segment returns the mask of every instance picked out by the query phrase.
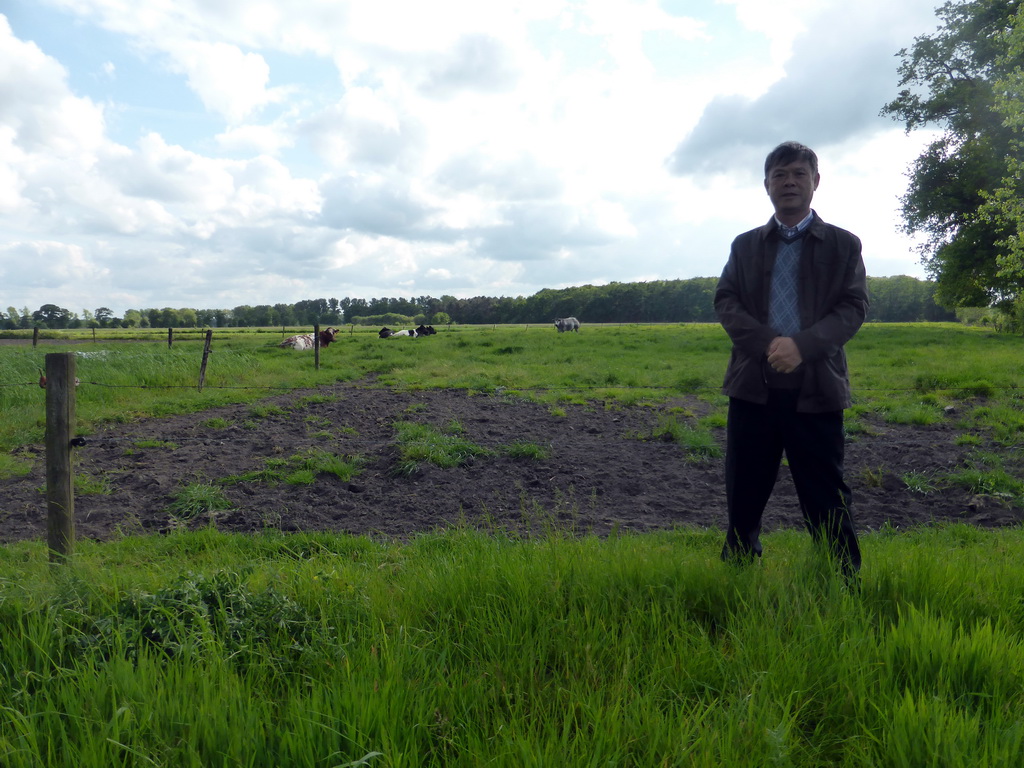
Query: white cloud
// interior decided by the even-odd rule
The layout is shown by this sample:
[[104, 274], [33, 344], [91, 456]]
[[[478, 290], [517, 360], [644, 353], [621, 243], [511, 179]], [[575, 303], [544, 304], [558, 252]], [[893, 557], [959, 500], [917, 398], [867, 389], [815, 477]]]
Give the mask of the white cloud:
[[26, 152], [43, 152], [63, 158], [69, 158], [85, 152], [90, 154], [102, 141], [104, 126], [102, 109], [87, 98], [74, 97], [67, 88], [65, 70], [58, 62], [43, 53], [36, 44], [16, 39], [6, 17], [0, 16], [0, 124], [14, 132], [12, 142]]
[[491, 199], [500, 196], [507, 200], [519, 201], [557, 198], [565, 188], [553, 167], [525, 149], [517, 148], [505, 157], [497, 147], [494, 151], [482, 151], [479, 147], [460, 153], [456, 153], [446, 158], [434, 175], [434, 180], [449, 192], [449, 196], [463, 192], [475, 193], [473, 199]]
[[[30, 288], [51, 289], [58, 293], [75, 285], [79, 280], [94, 281], [106, 279], [109, 274], [107, 270], [91, 261], [81, 247], [57, 241], [23, 241], [0, 245], [0, 270], [0, 282], [15, 275]], [[24, 265], [30, 266], [28, 270], [19, 269]]]
[[423, 127], [405, 110], [403, 102], [383, 92], [366, 87], [356, 87], [347, 91], [341, 100], [299, 124], [297, 131], [307, 139], [322, 158], [336, 168], [392, 166], [403, 162], [412, 154], [423, 150]]
[[282, 99], [280, 90], [268, 89], [269, 67], [260, 54], [242, 52], [237, 46], [221, 43], [205, 43], [193, 41], [184, 41], [168, 48], [174, 62], [172, 68], [181, 70], [186, 74], [188, 83], [209, 110], [221, 115], [231, 124], [237, 124], [264, 105]]
[[229, 153], [278, 155], [283, 149], [294, 146], [294, 138], [281, 126], [248, 124], [235, 127], [216, 135], [215, 140], [220, 148]]
[[778, 65], [790, 57], [794, 40], [808, 31], [808, 20], [824, 6], [817, 0], [776, 0], [768, 4], [762, 0], [719, 0], [724, 4], [735, 6], [737, 19], [747, 28], [763, 34], [770, 40], [771, 50], [770, 63]]
[[12, 217], [23, 214], [27, 206], [27, 201], [24, 196], [25, 181], [20, 171], [21, 164], [24, 160], [24, 151], [15, 144], [16, 133], [13, 127], [7, 126], [0, 126], [0, 214]]
[[486, 93], [506, 92], [512, 90], [518, 77], [518, 69], [513, 54], [500, 39], [491, 36], [474, 34], [461, 37], [455, 43], [450, 51], [446, 51], [428, 69], [420, 89], [429, 96], [447, 98], [464, 91], [480, 91]]
[[[711, 100], [693, 131], [683, 139], [668, 161], [672, 171], [681, 175], [705, 172], [724, 172], [749, 163], [751, 150], [766, 154], [765, 149], [783, 140], [797, 140], [815, 147], [834, 145], [858, 136], [865, 137], [892, 128], [892, 121], [879, 115], [881, 107], [895, 95], [896, 51], [913, 39], [920, 17], [932, 8], [932, 0], [914, 0], [898, 5], [885, 0], [865, 0], [855, 7], [843, 4], [830, 7], [808, 18], [809, 28], [794, 39], [791, 59], [784, 64], [787, 76], [774, 83], [764, 94], [754, 98], [738, 94], [722, 94]], [[906, 14], [910, 4], [919, 11], [915, 14]], [[765, 17], [757, 23], [768, 23], [772, 17]]]

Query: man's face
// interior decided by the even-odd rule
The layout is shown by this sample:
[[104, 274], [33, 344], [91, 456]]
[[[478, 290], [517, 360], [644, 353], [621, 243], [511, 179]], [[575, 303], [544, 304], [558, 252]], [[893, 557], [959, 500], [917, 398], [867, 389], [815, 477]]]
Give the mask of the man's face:
[[795, 225], [809, 213], [812, 199], [820, 179], [819, 174], [813, 172], [808, 161], [795, 161], [785, 165], [776, 165], [770, 169], [764, 182], [766, 190], [775, 209], [776, 214], [783, 223]]

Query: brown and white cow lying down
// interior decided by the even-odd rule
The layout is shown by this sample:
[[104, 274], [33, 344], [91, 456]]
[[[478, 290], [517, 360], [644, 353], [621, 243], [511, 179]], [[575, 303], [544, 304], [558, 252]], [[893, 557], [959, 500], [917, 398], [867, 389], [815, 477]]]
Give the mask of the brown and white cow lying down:
[[[292, 336], [280, 343], [280, 348], [291, 348], [297, 350], [310, 350], [315, 348], [314, 335], [312, 333]], [[331, 327], [324, 330], [320, 331], [320, 347], [325, 348], [333, 341], [338, 333], [337, 329]]]

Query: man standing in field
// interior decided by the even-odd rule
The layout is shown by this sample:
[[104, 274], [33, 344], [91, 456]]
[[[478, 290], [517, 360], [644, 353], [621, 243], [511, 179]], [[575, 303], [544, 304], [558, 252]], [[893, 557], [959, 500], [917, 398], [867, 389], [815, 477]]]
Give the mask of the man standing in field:
[[844, 480], [843, 410], [852, 404], [844, 344], [856, 334], [867, 314], [868, 296], [860, 239], [849, 232], [824, 222], [809, 206], [820, 179], [816, 154], [811, 149], [792, 141], [777, 146], [766, 158], [764, 185], [776, 213], [767, 224], [736, 237], [716, 290], [715, 308], [722, 325], [734, 343], [722, 391], [729, 396], [726, 463], [728, 526], [722, 557], [726, 560], [745, 560], [761, 554], [761, 518], [777, 478], [783, 453], [787, 458], [806, 525], [815, 540], [825, 542], [845, 574], [851, 575], [860, 569], [861, 555], [851, 512], [851, 492]]

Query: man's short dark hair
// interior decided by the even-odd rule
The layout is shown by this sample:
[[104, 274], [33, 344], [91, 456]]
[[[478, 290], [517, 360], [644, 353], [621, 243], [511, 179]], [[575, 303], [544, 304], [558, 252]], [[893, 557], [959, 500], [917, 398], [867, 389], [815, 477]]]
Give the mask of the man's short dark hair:
[[813, 174], [818, 172], [818, 161], [815, 152], [803, 144], [793, 141], [787, 141], [779, 145], [769, 153], [766, 159], [764, 169], [766, 179], [772, 167], [803, 161], [809, 163]]

